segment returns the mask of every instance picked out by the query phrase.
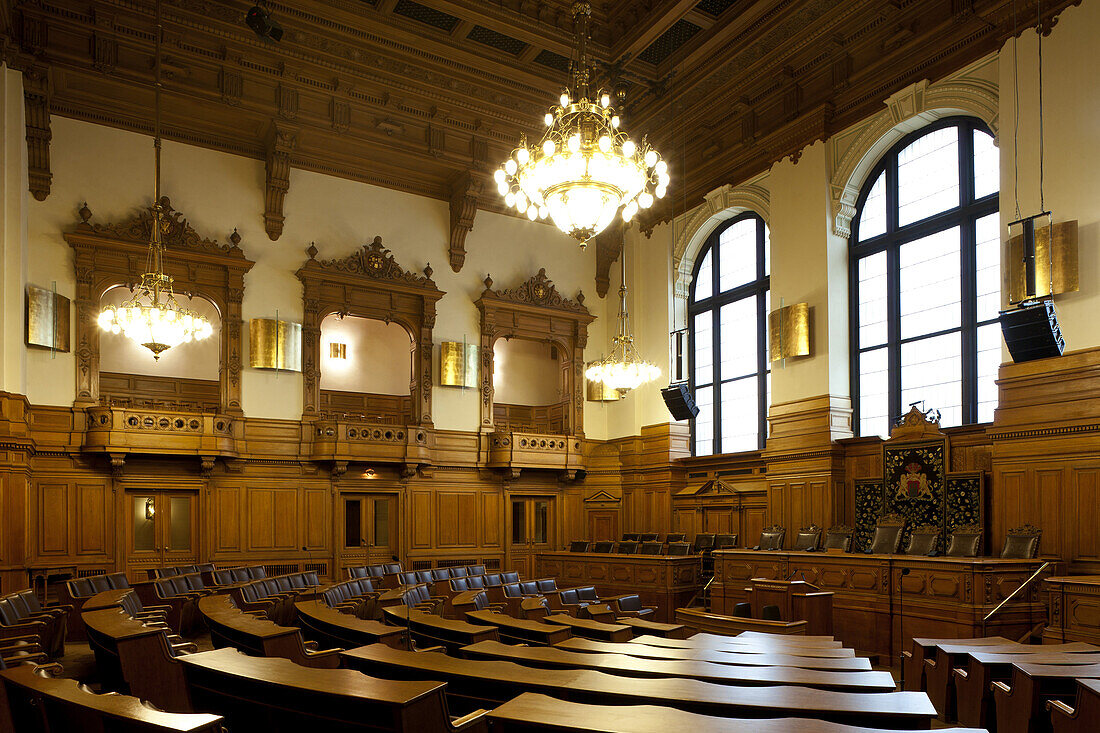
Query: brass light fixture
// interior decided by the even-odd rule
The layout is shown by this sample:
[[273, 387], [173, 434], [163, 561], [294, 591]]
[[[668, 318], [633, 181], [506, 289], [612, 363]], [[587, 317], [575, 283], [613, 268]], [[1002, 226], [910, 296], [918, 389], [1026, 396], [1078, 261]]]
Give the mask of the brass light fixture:
[[440, 347], [440, 385], [450, 387], [477, 388], [478, 362], [478, 344], [463, 342], [441, 342]]
[[330, 358], [337, 359], [347, 359], [347, 345], [343, 343], [331, 342], [329, 351]]
[[525, 135], [512, 154], [494, 174], [497, 186], [507, 205], [532, 220], [549, 217], [561, 231], [576, 239], [582, 248], [613, 221], [620, 209], [623, 221], [630, 221], [640, 208], [648, 208], [665, 194], [670, 181], [667, 164], [644, 137], [637, 143], [620, 128], [621, 119], [612, 106], [610, 95], [593, 87], [595, 70], [586, 54], [592, 5], [586, 0], [580, 0], [572, 6], [577, 39], [577, 57], [571, 64], [571, 84], [543, 119], [547, 128], [538, 144], [529, 147]]
[[145, 506], [145, 516], [146, 520], [152, 520], [155, 515], [155, 506], [154, 499], [151, 497], [146, 499]]
[[252, 318], [249, 323], [249, 355], [250, 367], [260, 369], [268, 369], [301, 372], [301, 340], [302, 324], [280, 320], [276, 314], [276, 318]]
[[811, 309], [807, 303], [796, 303], [773, 310], [769, 315], [769, 361], [773, 362], [788, 358], [810, 356]]
[[211, 335], [212, 327], [205, 317], [180, 305], [173, 292], [173, 278], [165, 273], [162, 210], [160, 191], [161, 163], [160, 110], [161, 86], [161, 40], [163, 33], [160, 0], [156, 1], [154, 116], [154, 180], [153, 215], [146, 269], [133, 297], [118, 306], [106, 306], [99, 315], [98, 322], [102, 329], [116, 334], [120, 332], [151, 351], [155, 361], [166, 350], [181, 343], [205, 339]]

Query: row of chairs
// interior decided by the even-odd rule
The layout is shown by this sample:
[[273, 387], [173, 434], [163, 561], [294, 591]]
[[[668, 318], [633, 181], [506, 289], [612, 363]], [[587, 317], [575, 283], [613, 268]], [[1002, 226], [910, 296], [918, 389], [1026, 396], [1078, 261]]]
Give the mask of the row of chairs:
[[234, 585], [267, 578], [266, 570], [264, 566], [260, 565], [254, 566], [242, 566], [238, 567], [213, 570], [211, 574], [212, 584], [216, 586], [225, 586]]
[[231, 589], [231, 597], [239, 609], [249, 612], [261, 612], [270, 620], [282, 625], [291, 625], [296, 615], [294, 604], [301, 595], [317, 591], [321, 585], [316, 571], [301, 571], [253, 581], [235, 586]]
[[738, 538], [737, 534], [698, 533], [690, 543], [686, 541], [686, 533], [669, 533], [664, 543], [658, 539], [640, 541], [625, 538], [634, 536], [659, 537], [655, 532], [644, 535], [634, 535], [626, 534], [621, 542], [607, 541], [590, 542], [584, 541], [572, 541], [569, 546], [569, 552], [590, 552], [607, 554], [611, 553], [629, 555], [635, 554], [650, 555], [658, 555], [662, 554], [673, 555], [708, 554], [714, 550], [736, 548]]
[[8, 649], [6, 656], [27, 661], [27, 655], [42, 652], [54, 657], [63, 655], [68, 616], [72, 606], [61, 606], [43, 607], [33, 589], [25, 589], [0, 597], [0, 656], [5, 656], [1, 650]]

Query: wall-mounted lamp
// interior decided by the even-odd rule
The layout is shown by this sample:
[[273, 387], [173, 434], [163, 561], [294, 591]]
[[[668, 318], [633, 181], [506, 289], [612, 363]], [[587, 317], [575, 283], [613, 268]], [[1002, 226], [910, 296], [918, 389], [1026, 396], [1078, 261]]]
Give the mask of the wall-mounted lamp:
[[330, 346], [329, 353], [330, 358], [337, 359], [347, 359], [347, 345], [343, 343], [332, 342], [328, 345]]
[[376, 474], [373, 468], [370, 468], [363, 472], [363, 477], [369, 479], [376, 478]]
[[440, 385], [452, 387], [477, 388], [479, 345], [464, 342], [441, 342], [440, 347]]
[[151, 497], [146, 499], [145, 506], [145, 516], [146, 520], [153, 520], [155, 513], [155, 508], [154, 499]]

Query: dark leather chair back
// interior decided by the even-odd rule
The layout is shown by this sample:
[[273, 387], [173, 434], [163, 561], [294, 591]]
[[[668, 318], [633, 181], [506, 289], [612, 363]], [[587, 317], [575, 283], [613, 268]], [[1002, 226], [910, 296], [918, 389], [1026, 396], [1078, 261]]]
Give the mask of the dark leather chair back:
[[640, 533], [638, 539], [639, 542], [653, 542], [657, 541], [659, 537], [659, 533]]
[[898, 515], [887, 515], [879, 520], [873, 535], [869, 552], [873, 554], [897, 554], [905, 525], [904, 518]]
[[949, 557], [977, 557], [981, 551], [982, 535], [982, 528], [978, 525], [963, 525], [956, 528], [949, 536], [945, 555]]
[[748, 602], [740, 602], [735, 604], [733, 614], [733, 616], [743, 618], [752, 618], [752, 605]]
[[785, 536], [785, 528], [778, 525], [774, 525], [763, 530], [761, 534], [758, 546], [753, 549], [764, 550], [781, 550], [783, 547], [783, 543]]
[[583, 553], [588, 551], [589, 543], [586, 541], [570, 541], [569, 552]]
[[824, 549], [838, 549], [847, 552], [851, 552], [852, 538], [854, 533], [852, 527], [842, 526], [834, 526], [825, 533]]
[[1041, 530], [1029, 524], [1021, 526], [1008, 531], [1001, 554], [1001, 559], [1033, 559], [1038, 557], [1041, 534]]
[[662, 552], [662, 543], [655, 541], [646, 541], [639, 543], [637, 554], [648, 555], [660, 555]]
[[765, 605], [762, 609], [762, 619], [772, 621], [782, 621], [780, 609], [777, 605]]
[[623, 541], [638, 542], [638, 533], [625, 533], [621, 536]]
[[822, 532], [821, 528], [812, 523], [810, 526], [800, 529], [796, 537], [793, 549], [796, 551], [815, 551], [819, 549]]
[[666, 538], [666, 542], [670, 543], [677, 542], [682, 542], [686, 541], [686, 533], [669, 533]]
[[694, 536], [693, 549], [695, 553], [699, 553], [708, 552], [715, 549], [716, 539], [716, 535], [712, 533], [699, 533]]
[[577, 598], [582, 601], [589, 602], [594, 602], [598, 600], [598, 596], [594, 586], [582, 586], [574, 589], [577, 594]]
[[501, 573], [502, 583], [515, 583], [519, 582], [519, 573], [516, 571], [508, 571]]
[[671, 556], [685, 556], [691, 554], [691, 544], [686, 542], [670, 542], [667, 547], [667, 554]]
[[452, 578], [463, 578], [469, 575], [465, 566], [459, 566], [457, 567], [453, 567], [450, 569]]
[[599, 553], [610, 553], [613, 551], [615, 543], [613, 542], [595, 542], [592, 548], [592, 552]]
[[933, 525], [923, 525], [914, 528], [911, 532], [903, 554], [918, 556], [934, 556], [939, 555], [940, 535], [940, 528]]
[[623, 541], [618, 544], [617, 554], [629, 555], [636, 554], [638, 549], [638, 543], [631, 541]]

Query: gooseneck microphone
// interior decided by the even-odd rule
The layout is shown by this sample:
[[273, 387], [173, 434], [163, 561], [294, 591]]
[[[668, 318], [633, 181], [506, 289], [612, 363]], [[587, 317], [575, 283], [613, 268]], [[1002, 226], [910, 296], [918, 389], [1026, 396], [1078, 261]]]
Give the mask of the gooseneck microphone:
[[898, 583], [899, 615], [899, 633], [901, 640], [901, 649], [899, 652], [899, 660], [901, 668], [901, 688], [905, 690], [905, 660], [904, 656], [905, 646], [905, 642], [904, 625], [905, 621], [904, 608], [904, 594], [901, 581], [901, 578], [910, 574], [911, 568], [903, 568], [900, 572]]

